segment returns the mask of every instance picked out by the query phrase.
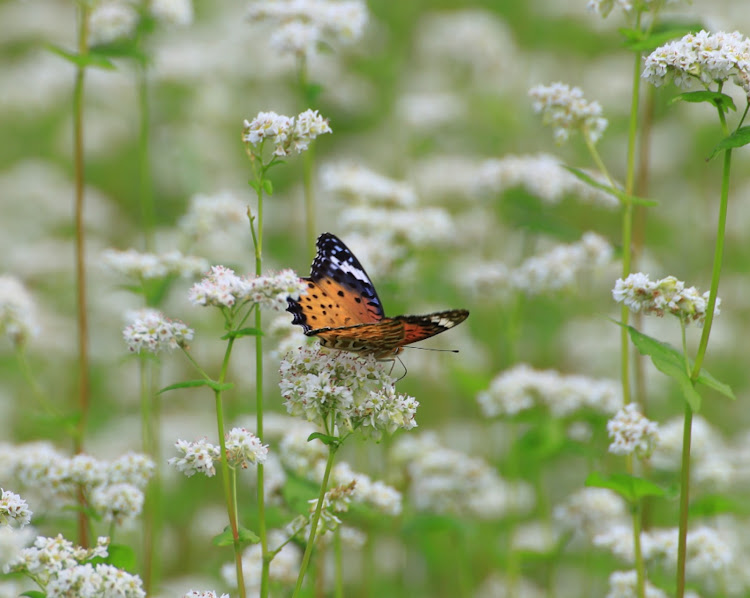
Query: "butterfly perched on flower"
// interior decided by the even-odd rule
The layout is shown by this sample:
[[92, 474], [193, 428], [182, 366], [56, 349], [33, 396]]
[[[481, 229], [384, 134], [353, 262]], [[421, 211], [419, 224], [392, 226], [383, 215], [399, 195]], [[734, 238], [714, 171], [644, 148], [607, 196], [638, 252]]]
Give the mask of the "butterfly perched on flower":
[[307, 283], [307, 290], [298, 300], [288, 299], [288, 311], [294, 315], [293, 324], [301, 325], [306, 336], [317, 336], [322, 346], [364, 354], [372, 354], [378, 359], [392, 357], [401, 352], [404, 346], [434, 336], [463, 322], [469, 315], [468, 310], [450, 310], [425, 315], [386, 317], [381, 302], [371, 281], [361, 264], [344, 243], [333, 234], [325, 233], [317, 239], [317, 254], [312, 264], [310, 277], [301, 279]]

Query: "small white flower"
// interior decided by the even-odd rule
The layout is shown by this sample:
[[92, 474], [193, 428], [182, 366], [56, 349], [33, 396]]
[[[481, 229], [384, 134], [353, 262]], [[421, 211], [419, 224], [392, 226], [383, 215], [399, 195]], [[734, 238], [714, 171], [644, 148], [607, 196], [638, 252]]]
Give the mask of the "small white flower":
[[35, 306], [32, 298], [18, 279], [9, 275], [0, 275], [0, 334], [7, 335], [14, 344], [20, 345], [30, 338], [37, 335], [39, 328], [37, 320]]
[[16, 523], [20, 528], [30, 523], [32, 512], [29, 508], [27, 503], [17, 494], [0, 488], [0, 525], [8, 525], [12, 522]]
[[[635, 598], [638, 596], [637, 585], [637, 572], [633, 570], [631, 571], [617, 571], [610, 574], [609, 580], [610, 588], [605, 598]], [[667, 598], [667, 594], [660, 589], [654, 586], [646, 580], [646, 590], [645, 594], [646, 598]]]
[[608, 122], [602, 115], [602, 108], [598, 102], [588, 102], [583, 96], [583, 91], [579, 88], [558, 82], [547, 86], [539, 85], [529, 90], [529, 94], [533, 101], [533, 111], [542, 114], [543, 124], [554, 126], [554, 136], [557, 143], [562, 143], [566, 141], [573, 130], [580, 130], [593, 143], [599, 140], [607, 126]]
[[638, 407], [634, 402], [622, 407], [617, 414], [607, 423], [607, 431], [612, 442], [609, 447], [609, 452], [618, 455], [627, 455], [635, 453], [639, 458], [648, 458], [658, 441], [659, 432], [657, 424], [649, 420], [640, 413]]
[[114, 522], [118, 525], [122, 525], [135, 519], [142, 511], [144, 500], [144, 492], [132, 484], [124, 483], [97, 486], [93, 491], [90, 498], [91, 505], [102, 517], [106, 523]]
[[625, 523], [627, 514], [625, 501], [616, 493], [608, 489], [593, 488], [582, 488], [570, 496], [561, 504], [556, 506], [554, 510], [554, 518], [557, 524], [564, 529], [585, 534], [588, 538], [592, 538], [619, 522]]
[[146, 455], [132, 452], [128, 452], [115, 460], [108, 465], [107, 472], [107, 480], [109, 484], [124, 483], [130, 484], [144, 490], [149, 480], [153, 477], [156, 469], [156, 465], [152, 459]]
[[319, 135], [332, 132], [327, 120], [321, 117], [317, 110], [310, 109], [294, 117], [289, 117], [272, 112], [261, 112], [251, 121], [245, 120], [243, 127], [243, 140], [247, 143], [256, 146], [267, 140], [274, 141], [274, 156], [286, 156], [306, 150], [311, 142]]
[[104, 44], [123, 38], [130, 37], [134, 32], [139, 20], [139, 15], [134, 5], [124, 0], [103, 0], [95, 5], [89, 16], [90, 41], [91, 45]]
[[169, 25], [174, 25], [185, 26], [191, 24], [193, 20], [193, 7], [192, 0], [150, 0], [148, 6], [151, 13], [154, 18]]
[[119, 275], [139, 281], [177, 276], [187, 278], [195, 276], [208, 268], [208, 263], [205, 259], [194, 256], [185, 256], [179, 251], [173, 251], [162, 254], [142, 253], [134, 249], [130, 249], [122, 251], [114, 249], [106, 249], [101, 256], [101, 265]]
[[123, 330], [123, 337], [130, 351], [138, 354], [142, 351], [156, 353], [165, 350], [172, 350], [179, 347], [185, 347], [193, 337], [194, 331], [181, 322], [168, 319], [160, 311], [146, 308], [135, 312], [128, 313], [128, 318], [132, 321]]
[[191, 197], [189, 207], [185, 215], [179, 220], [179, 228], [189, 235], [200, 238], [212, 233], [224, 232], [239, 226], [247, 227], [247, 205], [229, 192], [225, 191], [210, 195], [198, 194]]
[[208, 477], [212, 477], [216, 472], [214, 462], [220, 460], [220, 447], [211, 444], [204, 438], [195, 442], [191, 442], [179, 439], [175, 444], [176, 449], [183, 456], [170, 458], [167, 462], [185, 475], [189, 478], [197, 472], [205, 474]]
[[228, 462], [233, 465], [238, 466], [244, 469], [250, 464], [263, 463], [267, 460], [268, 450], [267, 446], [262, 444], [259, 438], [244, 428], [234, 428], [227, 434], [226, 441], [226, 446]]

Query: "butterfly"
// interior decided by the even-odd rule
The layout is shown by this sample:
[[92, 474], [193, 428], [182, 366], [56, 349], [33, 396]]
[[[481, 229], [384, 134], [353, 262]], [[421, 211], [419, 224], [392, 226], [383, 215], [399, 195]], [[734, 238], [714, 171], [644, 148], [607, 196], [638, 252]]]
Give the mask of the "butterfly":
[[318, 337], [322, 346], [364, 354], [372, 354], [378, 359], [388, 358], [399, 354], [405, 346], [441, 333], [463, 322], [470, 315], [467, 310], [451, 310], [416, 316], [404, 315], [391, 318], [385, 316], [383, 306], [371, 281], [361, 264], [345, 244], [332, 233], [324, 233], [317, 240], [317, 254], [312, 264], [310, 277], [301, 279], [307, 283], [306, 293], [302, 294], [299, 301], [288, 298], [288, 310], [293, 316], [293, 324], [302, 326], [305, 335]]

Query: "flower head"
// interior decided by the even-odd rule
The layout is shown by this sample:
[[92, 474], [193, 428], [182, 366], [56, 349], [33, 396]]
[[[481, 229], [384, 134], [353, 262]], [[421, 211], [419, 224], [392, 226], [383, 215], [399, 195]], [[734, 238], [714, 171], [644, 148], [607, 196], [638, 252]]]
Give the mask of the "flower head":
[[274, 156], [288, 156], [294, 152], [298, 154], [307, 149], [310, 143], [319, 135], [332, 132], [327, 120], [320, 116], [317, 110], [310, 109], [294, 117], [280, 115], [272, 111], [268, 112], [260, 112], [252, 121], [244, 120], [243, 141], [257, 147], [268, 139], [274, 143]]
[[179, 439], [175, 444], [177, 451], [183, 456], [179, 457], [173, 457], [168, 460], [168, 464], [172, 465], [186, 476], [190, 477], [197, 472], [205, 474], [208, 477], [212, 477], [216, 472], [214, 462], [220, 460], [220, 447], [213, 445], [204, 438], [195, 442], [191, 442]]
[[691, 80], [697, 80], [707, 87], [712, 83], [723, 83], [731, 79], [750, 96], [750, 40], [738, 32], [728, 33], [724, 32], [710, 33], [702, 29], [700, 32], [687, 34], [682, 39], [670, 42], [654, 50], [645, 60], [642, 77], [657, 87], [672, 79], [678, 87], [687, 87]]
[[108, 485], [102, 485], [95, 488], [91, 494], [90, 501], [91, 505], [103, 519], [107, 523], [113, 522], [119, 525], [133, 521], [142, 511], [144, 500], [144, 494], [142, 490], [131, 484], [125, 483], [117, 483]]
[[32, 512], [29, 508], [27, 503], [17, 494], [0, 488], [0, 525], [10, 525], [12, 521], [22, 527], [30, 523]]
[[190, 203], [187, 213], [179, 220], [179, 228], [194, 237], [202, 237], [211, 233], [225, 231], [232, 227], [247, 224], [247, 205], [231, 193], [226, 191], [210, 195], [198, 194], [190, 198]]
[[102, 253], [101, 262], [104, 267], [115, 273], [125, 277], [139, 281], [177, 276], [188, 278], [195, 276], [208, 268], [208, 263], [205, 259], [194, 256], [186, 256], [176, 250], [161, 254], [141, 253], [134, 249], [123, 250], [107, 249]]
[[250, 432], [243, 428], [234, 428], [227, 434], [226, 441], [227, 458], [230, 464], [246, 469], [248, 464], [265, 463], [268, 454], [268, 450], [267, 446], [262, 444], [259, 438]]
[[[686, 323], [696, 321], [702, 325], [705, 319], [709, 298], [709, 292], [700, 294], [695, 287], [686, 287], [685, 283], [671, 276], [652, 282], [647, 275], [639, 272], [631, 274], [625, 279], [618, 279], [612, 292], [615, 301], [623, 303], [636, 313], [654, 314], [661, 317], [666, 313], [670, 313], [676, 316]], [[717, 297], [713, 315], [719, 315], [720, 298]]]
[[554, 136], [557, 143], [562, 143], [567, 140], [572, 130], [580, 130], [593, 144], [601, 137], [608, 124], [607, 120], [602, 117], [602, 108], [598, 102], [588, 102], [583, 95], [583, 91], [579, 88], [558, 82], [547, 86], [539, 85], [529, 90], [529, 94], [533, 101], [533, 111], [542, 114], [543, 123], [554, 127]]
[[131, 352], [139, 353], [142, 351], [154, 353], [186, 346], [193, 337], [194, 331], [181, 322], [168, 319], [159, 311], [149, 308], [145, 308], [136, 312], [131, 312], [127, 318], [132, 321], [123, 330], [123, 337]]
[[124, 0], [103, 0], [96, 4], [89, 17], [90, 41], [91, 45], [104, 44], [131, 36], [135, 30], [138, 23], [139, 17], [136, 7], [131, 3]]
[[386, 372], [384, 366], [371, 355], [364, 357], [339, 351], [330, 351], [320, 347], [309, 347], [305, 346], [288, 354], [282, 362], [280, 388], [288, 412], [294, 416], [299, 416], [322, 427], [330, 425], [330, 415], [335, 414], [335, 426], [342, 432], [360, 427], [364, 433], [377, 439], [386, 431], [390, 433], [399, 428], [410, 429], [416, 426], [415, 415], [418, 404], [414, 398], [394, 392], [393, 380]]
[[630, 403], [619, 410], [613, 418], [607, 423], [607, 432], [612, 441], [609, 448], [609, 452], [619, 455], [628, 455], [634, 453], [640, 458], [645, 458], [649, 457], [658, 441], [658, 425], [648, 419], [639, 412], [638, 407], [635, 403]]

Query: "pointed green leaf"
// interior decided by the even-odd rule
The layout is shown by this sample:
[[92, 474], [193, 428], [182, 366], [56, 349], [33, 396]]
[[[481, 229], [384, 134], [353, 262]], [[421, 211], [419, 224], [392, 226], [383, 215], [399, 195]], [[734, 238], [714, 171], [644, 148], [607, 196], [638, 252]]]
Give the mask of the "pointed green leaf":
[[92, 52], [83, 55], [72, 52], [51, 44], [45, 44], [48, 50], [81, 68], [90, 67], [101, 68], [107, 70], [115, 70], [115, 66], [110, 60], [105, 57]]
[[239, 525], [238, 533], [239, 539], [241, 544], [252, 544], [260, 542], [260, 537], [250, 530]]
[[606, 477], [598, 472], [593, 472], [587, 478], [585, 484], [588, 487], [596, 487], [609, 489], [615, 491], [632, 504], [645, 497], [650, 496], [664, 497], [666, 493], [661, 487], [648, 480], [625, 474], [613, 474]]
[[182, 388], [192, 388], [196, 387], [207, 386], [217, 391], [223, 391], [232, 389], [234, 385], [231, 383], [221, 383], [211, 380], [202, 380], [190, 380], [176, 383], [163, 388], [156, 394], [160, 394], [169, 391]]
[[216, 546], [228, 546], [233, 545], [234, 541], [232, 531], [230, 526], [226, 526], [223, 531], [212, 538], [212, 544]]
[[691, 103], [700, 103], [705, 102], [713, 104], [724, 112], [731, 110], [736, 111], [736, 107], [731, 97], [723, 93], [705, 90], [701, 91], [686, 92], [678, 95], [670, 100], [670, 104], [680, 101], [685, 101]]
[[134, 571], [136, 567], [136, 559], [134, 550], [130, 546], [119, 544], [110, 544], [108, 547], [108, 555], [106, 562], [120, 569], [128, 571]]
[[231, 338], [237, 338], [245, 336], [262, 336], [263, 332], [255, 328], [244, 328], [241, 329], [230, 331], [221, 337], [220, 336], [221, 340], [227, 340]]
[[44, 592], [36, 590], [29, 590], [19, 595], [22, 597], [35, 598], [46, 598], [46, 594]]
[[265, 193], [270, 197], [273, 193], [273, 185], [271, 180], [269, 179], [264, 179], [263, 182], [263, 186]]
[[563, 165], [563, 167], [586, 184], [618, 198], [621, 202], [625, 203], [630, 202], [634, 204], [652, 207], [659, 205], [657, 201], [630, 195], [621, 190], [595, 180], [595, 179], [585, 172], [577, 168]]
[[712, 152], [708, 159], [709, 160], [713, 159], [719, 152], [726, 150], [744, 146], [750, 143], [750, 126], [746, 126], [739, 129], [718, 143]]
[[640, 332], [631, 326], [626, 326], [632, 342], [639, 352], [650, 357], [655, 367], [661, 372], [677, 381], [683, 393], [685, 399], [696, 414], [700, 410], [701, 398], [690, 379], [685, 361], [681, 353], [666, 343], [661, 342]]
[[717, 391], [723, 395], [731, 399], [736, 400], [736, 398], [730, 386], [719, 381], [703, 368], [701, 371], [696, 381]]
[[309, 435], [307, 439], [308, 442], [317, 439], [329, 446], [336, 447], [340, 444], [340, 439], [336, 437], [324, 434], [319, 432], [316, 432]]

